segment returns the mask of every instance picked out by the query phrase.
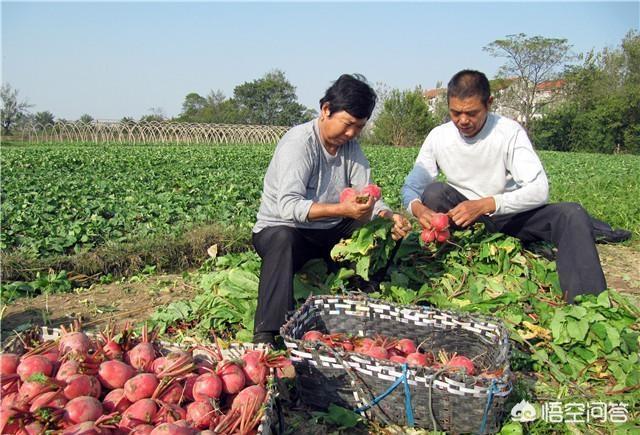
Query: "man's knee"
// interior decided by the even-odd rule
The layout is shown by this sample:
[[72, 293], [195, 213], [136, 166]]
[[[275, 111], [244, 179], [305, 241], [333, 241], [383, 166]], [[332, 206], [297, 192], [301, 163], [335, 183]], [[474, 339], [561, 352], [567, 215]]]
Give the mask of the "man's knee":
[[422, 203], [431, 209], [436, 211], [443, 212], [449, 210], [439, 210], [443, 205], [449, 202], [449, 189], [453, 189], [445, 183], [439, 182], [433, 182], [428, 185], [425, 189], [422, 195]]
[[572, 227], [587, 228], [592, 228], [591, 220], [589, 215], [582, 205], [572, 202], [556, 203], [556, 208], [561, 220]]

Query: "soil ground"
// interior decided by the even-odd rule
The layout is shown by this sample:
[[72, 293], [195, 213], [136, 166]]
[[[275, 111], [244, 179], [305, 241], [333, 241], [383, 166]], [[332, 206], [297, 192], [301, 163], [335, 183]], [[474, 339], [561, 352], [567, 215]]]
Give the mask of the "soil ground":
[[[187, 275], [167, 274], [159, 274], [148, 276], [137, 276], [109, 284], [99, 284], [86, 289], [79, 288], [73, 293], [57, 294], [19, 299], [5, 307], [1, 315], [2, 336], [35, 325], [48, 325], [54, 327], [71, 323], [73, 319], [80, 318], [84, 326], [89, 329], [102, 326], [112, 319], [119, 323], [125, 320], [136, 322], [146, 319], [160, 306], [176, 300], [191, 298], [198, 289]], [[598, 245], [601, 260], [609, 286], [627, 295], [640, 307], [640, 250], [618, 245]]]

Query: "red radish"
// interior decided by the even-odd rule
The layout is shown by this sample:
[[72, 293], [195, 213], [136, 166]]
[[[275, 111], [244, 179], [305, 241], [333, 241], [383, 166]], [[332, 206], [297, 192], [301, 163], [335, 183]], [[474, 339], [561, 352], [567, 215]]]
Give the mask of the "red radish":
[[5, 394], [2, 394], [2, 395], [0, 399], [0, 409], [8, 409], [12, 408], [16, 404], [18, 395], [17, 391], [9, 393]]
[[374, 358], [383, 359], [387, 359], [388, 357], [388, 353], [386, 349], [384, 347], [380, 346], [375, 346], [375, 345], [370, 347], [368, 351], [365, 352], [365, 354]]
[[154, 429], [154, 426], [147, 424], [141, 424], [137, 426], [130, 432], [129, 431], [129, 435], [150, 435]]
[[205, 429], [209, 427], [214, 414], [214, 410], [209, 402], [191, 402], [187, 407], [187, 414], [186, 419], [195, 427], [199, 429]]
[[340, 203], [344, 203], [345, 202], [351, 198], [356, 196], [357, 195], [357, 191], [351, 187], [347, 187], [341, 192], [339, 201]]
[[394, 355], [390, 357], [389, 360], [394, 362], [401, 363], [401, 364], [406, 362], [406, 358], [398, 355]]
[[120, 388], [111, 391], [104, 397], [103, 402], [104, 409], [108, 412], [117, 412], [121, 413], [127, 409], [131, 404], [131, 403], [126, 397], [124, 393], [124, 389]]
[[194, 400], [193, 393], [193, 387], [195, 383], [199, 376], [200, 375], [193, 373], [189, 373], [191, 374], [187, 374], [184, 378], [184, 394], [185, 398], [192, 401]]
[[395, 348], [399, 350], [405, 354], [408, 354], [416, 352], [417, 348], [417, 347], [414, 341], [410, 339], [401, 339], [396, 343]]
[[[139, 371], [149, 372], [151, 369], [151, 365], [155, 359], [156, 355], [156, 351], [154, 347], [150, 342], [150, 338], [147, 329], [146, 323], [145, 323], [142, 330], [142, 341], [132, 349], [125, 354], [125, 361]], [[156, 335], [152, 331], [152, 336]]]
[[187, 414], [186, 410], [177, 405], [159, 402], [160, 407], [153, 422], [154, 424], [169, 423], [174, 423], [180, 420], [186, 419]]
[[256, 350], [247, 352], [241, 357], [244, 362], [243, 371], [244, 372], [247, 385], [265, 384], [268, 373], [268, 369], [263, 362], [264, 352], [259, 350]]
[[69, 353], [75, 353], [81, 355], [87, 355], [92, 346], [91, 341], [85, 333], [81, 332], [77, 332], [64, 332], [59, 341], [59, 350], [61, 357]]
[[225, 394], [236, 394], [245, 387], [245, 376], [241, 367], [234, 363], [230, 362], [225, 362], [218, 366], [216, 373], [222, 382], [222, 389]]
[[373, 197], [376, 201], [380, 199], [382, 195], [381, 196], [381, 191], [380, 187], [374, 184], [370, 184], [363, 188], [360, 193], [365, 195], [369, 195]]
[[82, 374], [71, 375], [67, 380], [67, 385], [64, 389], [64, 396], [70, 400], [82, 396], [91, 396], [99, 399], [101, 392], [101, 387], [100, 383], [96, 377]]
[[419, 352], [415, 352], [408, 355], [407, 354], [406, 360], [407, 364], [417, 366], [428, 366], [429, 362], [429, 359], [426, 354], [421, 353]]
[[470, 359], [466, 357], [461, 355], [457, 355], [450, 359], [446, 366], [448, 368], [464, 369], [465, 372], [469, 375], [474, 375], [475, 371], [475, 367], [473, 363]]
[[316, 340], [320, 341], [323, 339], [324, 335], [322, 332], [314, 330], [309, 330], [311, 331], [308, 331], [303, 335], [302, 340], [312, 341]]
[[122, 419], [120, 423], [120, 427], [130, 429], [141, 424], [150, 424], [155, 419], [158, 409], [155, 401], [151, 399], [143, 399], [134, 403], [122, 413]]
[[45, 433], [45, 428], [41, 422], [37, 421], [33, 421], [25, 426], [23, 430], [26, 435], [39, 435]]
[[184, 386], [177, 382], [173, 382], [164, 392], [162, 392], [158, 398], [162, 402], [172, 404], [180, 404], [186, 398], [184, 392]]
[[60, 362], [60, 358], [61, 356], [58, 350], [57, 349], [53, 349], [43, 354], [41, 354], [45, 357], [54, 365], [54, 368], [58, 366]]
[[363, 337], [365, 338], [360, 338], [356, 339], [355, 352], [364, 353], [365, 353], [375, 344], [374, 340], [368, 337]]
[[68, 400], [64, 396], [60, 390], [51, 391], [42, 393], [36, 397], [31, 401], [31, 405], [28, 412], [35, 413], [38, 409], [46, 407], [55, 408], [64, 408]]
[[262, 386], [258, 385], [254, 385], [245, 388], [236, 395], [232, 402], [231, 409], [236, 409], [244, 407], [246, 404], [256, 400], [260, 404], [264, 402], [267, 394], [267, 390]]
[[442, 243], [448, 240], [450, 236], [450, 232], [447, 230], [442, 230], [444, 231], [437, 232], [436, 235], [436, 240], [441, 243]]
[[61, 435], [102, 435], [110, 432], [96, 427], [96, 421], [85, 421], [71, 426], [64, 429], [61, 433]]
[[192, 435], [196, 432], [191, 428], [183, 426], [173, 423], [164, 423], [154, 428], [150, 435]]
[[124, 385], [124, 389], [126, 398], [133, 403], [139, 400], [152, 397], [155, 390], [158, 386], [159, 382], [156, 376], [150, 373], [141, 373], [126, 381]]
[[100, 335], [105, 344], [102, 346], [102, 350], [105, 356], [109, 359], [122, 359], [123, 355], [123, 351], [122, 346], [113, 339], [116, 334], [115, 325], [110, 323], [105, 329], [104, 331], [100, 332]]
[[151, 367], [151, 372], [157, 375], [163, 371], [167, 366], [169, 362], [166, 357], [162, 356], [157, 358], [152, 362]]
[[65, 405], [65, 413], [64, 417], [66, 421], [76, 424], [87, 421], [94, 421], [100, 417], [103, 413], [102, 405], [96, 398], [89, 396], [83, 396], [72, 399]]
[[424, 228], [420, 236], [422, 241], [426, 244], [432, 243], [435, 240], [436, 236], [436, 231], [432, 229], [430, 229]]
[[16, 374], [16, 371], [19, 364], [19, 359], [18, 355], [11, 353], [2, 353], [0, 356], [0, 376], [4, 377], [12, 374]]
[[81, 367], [79, 362], [74, 360], [69, 360], [63, 362], [60, 366], [56, 374], [55, 379], [64, 383], [70, 376], [81, 373], [80, 372]]
[[448, 228], [449, 226], [449, 218], [446, 214], [442, 213], [434, 213], [430, 219], [430, 223], [436, 231], [440, 232]]
[[41, 373], [45, 376], [51, 376], [53, 371], [53, 365], [44, 355], [32, 355], [22, 360], [16, 368], [16, 372], [20, 377], [23, 382], [35, 374]]
[[43, 379], [39, 379], [27, 381], [22, 384], [18, 390], [17, 401], [23, 403], [28, 403], [41, 394], [59, 388], [51, 382], [47, 377]]
[[98, 378], [105, 388], [111, 389], [122, 388], [127, 380], [131, 379], [135, 374], [135, 370], [129, 365], [121, 361], [115, 360], [110, 360], [102, 363], [101, 362], [98, 374]]
[[222, 382], [218, 376], [214, 373], [206, 373], [199, 376], [196, 380], [193, 386], [192, 394], [195, 401], [206, 401], [219, 398], [222, 392]]
[[5, 434], [14, 434], [18, 432], [22, 423], [22, 419], [18, 418], [19, 414], [18, 410], [10, 409], [0, 409], [0, 433]]

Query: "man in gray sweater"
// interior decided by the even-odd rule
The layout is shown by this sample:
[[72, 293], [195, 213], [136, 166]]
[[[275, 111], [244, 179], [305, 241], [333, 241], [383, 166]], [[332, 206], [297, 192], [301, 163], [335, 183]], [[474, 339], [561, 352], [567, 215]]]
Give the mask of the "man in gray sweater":
[[355, 139], [370, 117], [376, 102], [376, 94], [362, 78], [343, 74], [326, 92], [320, 103], [320, 116], [312, 121], [294, 127], [285, 134], [279, 142], [264, 178], [264, 186], [256, 224], [253, 229], [253, 244], [262, 261], [253, 341], [257, 343], [273, 343], [275, 336], [284, 322], [287, 311], [293, 309], [293, 274], [312, 258], [328, 258], [330, 250], [339, 240], [350, 236], [354, 230], [376, 216], [393, 219], [393, 236], [397, 239], [405, 236], [410, 229], [410, 223], [399, 214], [394, 214], [385, 203], [370, 196], [365, 203], [358, 202], [354, 196], [343, 202], [339, 201], [341, 192], [348, 187], [360, 189], [371, 183], [370, 164]]
[[[483, 222], [489, 231], [500, 232], [516, 237], [525, 242], [544, 241], [553, 243], [557, 249], [557, 269], [565, 300], [572, 303], [576, 295], [587, 293], [597, 294], [607, 288], [593, 236], [603, 235], [604, 240], [616, 242], [631, 237], [628, 231], [614, 230], [603, 222], [591, 218], [582, 206], [576, 203], [562, 203], [548, 204], [549, 185], [545, 171], [524, 129], [516, 121], [488, 112], [492, 101], [488, 79], [479, 71], [463, 70], [456, 74], [448, 84], [447, 96], [451, 121], [432, 130], [422, 146], [413, 169], [406, 178], [402, 191], [404, 207], [425, 227], [429, 229], [432, 213], [447, 213], [455, 228], [467, 227], [475, 222]], [[446, 183], [435, 181], [439, 173], [445, 174]]]

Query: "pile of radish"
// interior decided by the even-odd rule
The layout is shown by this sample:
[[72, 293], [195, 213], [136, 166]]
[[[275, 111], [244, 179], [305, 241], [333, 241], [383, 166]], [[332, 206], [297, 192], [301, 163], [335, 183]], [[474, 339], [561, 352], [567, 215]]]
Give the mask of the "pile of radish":
[[449, 371], [461, 371], [469, 375], [477, 375], [478, 372], [472, 360], [464, 356], [455, 353], [449, 354], [441, 350], [435, 354], [431, 352], [423, 352], [415, 341], [406, 338], [402, 339], [391, 338], [379, 335], [372, 338], [352, 336], [340, 333], [332, 334], [326, 334], [316, 330], [310, 330], [303, 335], [302, 340], [313, 342], [319, 341], [334, 349], [357, 352], [374, 358], [386, 360], [402, 364], [406, 363], [410, 366], [416, 366], [431, 367], [438, 370]]
[[425, 244], [429, 244], [435, 241], [442, 243], [446, 242], [450, 238], [449, 225], [449, 217], [443, 213], [434, 213], [430, 220], [430, 227], [424, 227], [421, 235], [421, 239]]
[[134, 337], [128, 324], [116, 338], [112, 325], [94, 339], [75, 328], [69, 330], [63, 329], [60, 338], [40, 343], [21, 355], [10, 353], [0, 354], [1, 401], [0, 406], [0, 433], [38, 434], [50, 431], [61, 434], [255, 434], [264, 413], [268, 394], [267, 385], [273, 368], [284, 369], [292, 364], [281, 353], [264, 350], [248, 350], [237, 360], [225, 359], [217, 346], [163, 352], [145, 326], [140, 337]]
[[374, 184], [369, 184], [359, 191], [354, 188], [350, 187], [345, 188], [341, 193], [339, 199], [340, 203], [346, 202], [352, 198], [355, 198], [355, 202], [366, 204], [371, 196], [376, 202], [380, 199], [382, 195], [380, 187]]

